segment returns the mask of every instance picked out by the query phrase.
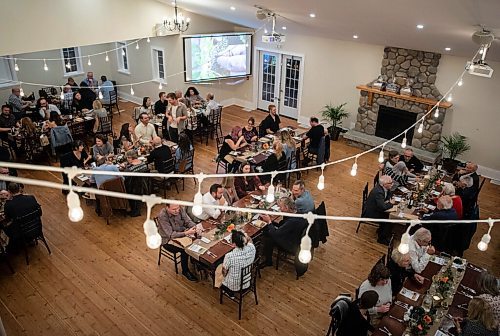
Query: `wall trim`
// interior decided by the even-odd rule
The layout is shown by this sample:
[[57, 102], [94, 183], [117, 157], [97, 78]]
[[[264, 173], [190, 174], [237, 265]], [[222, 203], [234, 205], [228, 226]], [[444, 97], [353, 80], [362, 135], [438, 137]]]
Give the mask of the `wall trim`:
[[237, 105], [242, 107], [248, 112], [249, 112], [256, 109], [256, 106], [254, 106], [253, 102], [237, 98], [230, 98], [222, 101], [220, 101], [220, 104], [224, 106]]
[[500, 185], [500, 170], [496, 170], [488, 167], [478, 165], [478, 172], [481, 176], [486, 177], [491, 179], [491, 183], [498, 185]]
[[118, 90], [118, 98], [132, 102], [137, 104], [142, 105], [142, 98], [141, 98], [137, 96], [133, 96], [128, 93], [121, 91], [123, 90]]

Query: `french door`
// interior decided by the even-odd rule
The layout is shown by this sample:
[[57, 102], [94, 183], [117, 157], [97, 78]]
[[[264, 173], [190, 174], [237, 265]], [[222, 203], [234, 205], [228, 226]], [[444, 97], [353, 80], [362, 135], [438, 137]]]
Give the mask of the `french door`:
[[295, 119], [297, 119], [299, 114], [301, 83], [303, 64], [301, 57], [264, 51], [260, 51], [259, 62], [259, 94], [257, 106], [260, 109], [267, 110], [269, 104], [276, 104], [279, 114]]

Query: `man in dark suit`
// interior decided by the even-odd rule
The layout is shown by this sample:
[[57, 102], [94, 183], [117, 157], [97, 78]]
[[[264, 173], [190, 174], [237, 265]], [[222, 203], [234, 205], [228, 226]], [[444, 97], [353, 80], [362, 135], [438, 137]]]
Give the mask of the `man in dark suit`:
[[[384, 175], [379, 178], [379, 182], [370, 192], [367, 198], [365, 208], [363, 215], [364, 218], [375, 218], [386, 219], [390, 216], [386, 211], [392, 208], [395, 203], [391, 198], [392, 194], [391, 189], [393, 182], [391, 176]], [[382, 244], [388, 245], [391, 237], [393, 227], [392, 223], [380, 223], [378, 231], [378, 242]]]
[[11, 200], [7, 201], [4, 208], [5, 218], [13, 223], [5, 227], [5, 232], [11, 240], [9, 245], [16, 244], [20, 236], [20, 228], [16, 226], [15, 219], [29, 214], [35, 211], [39, 211], [39, 216], [42, 217], [42, 211], [40, 206], [35, 197], [31, 195], [22, 195], [20, 185], [16, 183], [9, 183], [8, 189], [12, 196]]
[[[264, 239], [264, 248], [265, 266], [272, 266], [272, 256], [274, 247], [277, 246], [294, 255], [297, 254], [304, 231], [308, 225], [307, 221], [303, 218], [285, 217], [278, 223], [272, 222], [269, 215], [261, 215], [262, 220], [268, 223], [267, 230]], [[280, 199], [278, 203], [281, 212], [295, 213], [296, 209], [295, 202], [291, 199], [286, 197]]]
[[409, 170], [410, 172], [415, 173], [419, 173], [423, 170], [423, 165], [421, 161], [417, 158], [415, 156], [412, 149], [408, 148], [407, 148], [402, 155], [400, 155], [399, 161], [401, 161], [405, 162], [406, 166]]
[[163, 163], [168, 160], [172, 158], [171, 149], [167, 146], [162, 144], [162, 139], [157, 136], [152, 138], [154, 149], [150, 153], [147, 159], [148, 163], [154, 162], [156, 170], [163, 174], [165, 167], [163, 167]]
[[[454, 237], [460, 239], [458, 232], [453, 232], [459, 228], [454, 226], [456, 224], [440, 223], [438, 224], [428, 224], [423, 226], [432, 232], [431, 233], [433, 241], [433, 245], [440, 251], [446, 252], [451, 254], [456, 255], [454, 245], [457, 243], [453, 241]], [[450, 196], [445, 195], [440, 197], [437, 202], [437, 208], [433, 213], [423, 215], [423, 220], [458, 220], [458, 216], [455, 209], [453, 207], [453, 201]]]

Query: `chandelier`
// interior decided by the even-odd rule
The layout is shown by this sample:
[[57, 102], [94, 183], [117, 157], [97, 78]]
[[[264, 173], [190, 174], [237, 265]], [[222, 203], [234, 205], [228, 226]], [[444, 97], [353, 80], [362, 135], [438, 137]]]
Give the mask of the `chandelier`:
[[177, 5], [176, 0], [174, 0], [173, 5], [174, 3], [174, 16], [173, 18], [165, 19], [163, 23], [164, 27], [170, 31], [174, 31], [185, 32], [189, 27], [190, 22], [190, 18], [185, 18], [183, 14], [182, 13], [178, 13], [178, 9]]

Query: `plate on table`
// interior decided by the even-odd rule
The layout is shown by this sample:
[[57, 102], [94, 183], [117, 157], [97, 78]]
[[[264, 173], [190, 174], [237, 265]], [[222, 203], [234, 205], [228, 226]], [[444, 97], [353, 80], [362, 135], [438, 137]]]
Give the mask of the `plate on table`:
[[431, 190], [431, 195], [436, 196], [442, 195], [441, 194], [441, 193], [435, 190], [433, 190], [432, 192]]
[[250, 196], [254, 199], [259, 200], [259, 201], [263, 199], [263, 196], [259, 195], [250, 194], [252, 195]]
[[432, 211], [432, 210], [436, 209], [436, 206], [435, 206], [431, 204], [427, 204], [426, 207], [428, 209]]

